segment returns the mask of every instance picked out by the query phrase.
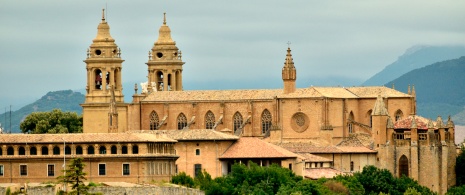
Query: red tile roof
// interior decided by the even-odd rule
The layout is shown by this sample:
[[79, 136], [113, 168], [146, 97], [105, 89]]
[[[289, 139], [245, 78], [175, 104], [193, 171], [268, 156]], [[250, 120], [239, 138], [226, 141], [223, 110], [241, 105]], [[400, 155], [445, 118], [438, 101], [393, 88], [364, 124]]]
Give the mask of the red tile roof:
[[7, 143], [63, 143], [63, 140], [67, 142], [80, 143], [99, 143], [103, 142], [108, 143], [113, 143], [117, 142], [121, 143], [136, 142], [178, 142], [175, 140], [171, 139], [166, 136], [144, 133], [75, 133], [71, 134], [0, 134], [0, 144]]
[[[413, 117], [411, 116], [409, 116], [407, 117], [396, 122], [395, 121], [394, 128], [395, 129], [410, 129], [412, 125], [412, 121]], [[415, 118], [416, 126], [417, 124], [417, 129], [427, 130], [428, 129], [428, 125], [429, 119], [419, 116], [416, 115]], [[435, 124], [436, 126], [436, 121], [432, 121], [434, 126]]]
[[285, 149], [275, 145], [253, 137], [242, 137], [237, 141], [221, 155], [220, 159], [248, 158], [296, 158], [301, 156], [296, 154]]

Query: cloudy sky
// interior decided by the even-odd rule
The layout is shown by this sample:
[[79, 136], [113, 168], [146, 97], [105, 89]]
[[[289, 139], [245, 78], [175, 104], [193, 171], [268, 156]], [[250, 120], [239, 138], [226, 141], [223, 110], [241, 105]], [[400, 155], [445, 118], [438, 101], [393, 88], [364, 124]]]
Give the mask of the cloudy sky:
[[[465, 1], [377, 1], [271, 1], [267, 0], [237, 1], [186, 0], [164, 1], [141, 0], [132, 2], [91, 0], [73, 1], [52, 0], [28, 1], [2, 0], [0, 4], [0, 113], [10, 105], [17, 109], [22, 105], [36, 100], [49, 91], [68, 89], [76, 90], [85, 88], [85, 66], [86, 50], [95, 38], [102, 8], [107, 8], [107, 20], [111, 28], [111, 35], [122, 50], [123, 66], [123, 82], [132, 83], [128, 88], [136, 82], [142, 82], [146, 80], [148, 53], [158, 36], [158, 31], [163, 19], [163, 12], [167, 12], [167, 23], [172, 31], [172, 36], [183, 53], [184, 67], [183, 77], [185, 89], [266, 88], [281, 88], [281, 72], [289, 40], [298, 74], [298, 87], [327, 84], [342, 85], [357, 85], [393, 62], [409, 48], [416, 45], [465, 45]], [[329, 77], [333, 82], [326, 82]]]

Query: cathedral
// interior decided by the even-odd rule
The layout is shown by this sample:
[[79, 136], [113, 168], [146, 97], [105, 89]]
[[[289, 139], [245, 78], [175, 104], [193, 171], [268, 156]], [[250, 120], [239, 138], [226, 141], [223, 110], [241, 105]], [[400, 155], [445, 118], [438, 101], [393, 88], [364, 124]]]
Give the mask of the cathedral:
[[[291, 49], [283, 50], [284, 64], [281, 69], [283, 85], [281, 89], [225, 90], [184, 90], [182, 77], [184, 62], [180, 51], [172, 37], [165, 15], [147, 62], [147, 83], [140, 88], [135, 84], [131, 102], [124, 102], [122, 89], [123, 61], [121, 51], [110, 34], [110, 28], [103, 15], [97, 29], [97, 35], [88, 49], [85, 61], [87, 76], [85, 102], [81, 104], [83, 111], [83, 135], [95, 135], [88, 138], [102, 144], [91, 145], [96, 149], [104, 146], [109, 149], [108, 155], [100, 153], [110, 160], [118, 169], [131, 168], [127, 173], [138, 173], [132, 180], [138, 182], [165, 179], [181, 171], [193, 176], [201, 170], [207, 170], [214, 178], [230, 173], [233, 162], [246, 163], [251, 161], [263, 166], [277, 163], [308, 179], [315, 179], [360, 171], [368, 164], [387, 169], [397, 177], [404, 175], [415, 179], [422, 185], [442, 194], [455, 184], [455, 161], [454, 124], [449, 118], [446, 122], [440, 117], [432, 121], [416, 115], [416, 92], [413, 86], [405, 93], [384, 86], [368, 87], [320, 87], [296, 88], [298, 64], [294, 64]], [[93, 158], [86, 148], [77, 152], [76, 145], [69, 149], [59, 146], [63, 153], [88, 158], [95, 164], [95, 180], [99, 180], [98, 170], [106, 158]], [[18, 155], [20, 138], [15, 138], [12, 154]], [[50, 137], [46, 145], [52, 148], [61, 141]], [[8, 142], [3, 142], [3, 151], [9, 152]], [[131, 155], [124, 155], [131, 153], [133, 144], [139, 148]], [[130, 139], [126, 141], [115, 139], [125, 135]], [[118, 158], [108, 158], [113, 154], [122, 155]], [[77, 135], [68, 139], [82, 140]], [[142, 161], [134, 159], [143, 157]]]

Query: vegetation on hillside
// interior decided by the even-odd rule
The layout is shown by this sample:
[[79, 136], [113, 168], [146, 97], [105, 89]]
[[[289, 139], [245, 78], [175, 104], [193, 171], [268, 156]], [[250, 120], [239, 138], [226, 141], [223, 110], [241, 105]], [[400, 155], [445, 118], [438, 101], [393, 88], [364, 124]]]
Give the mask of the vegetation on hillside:
[[21, 122], [20, 127], [21, 131], [24, 133], [42, 134], [45, 133], [82, 133], [82, 128], [83, 120], [82, 116], [78, 116], [76, 112], [63, 112], [59, 109], [55, 109], [49, 112], [34, 112], [29, 115]]
[[236, 164], [232, 166], [232, 172], [228, 175], [213, 179], [206, 171], [202, 171], [198, 176], [193, 179], [184, 173], [173, 176], [171, 182], [177, 184], [188, 186], [194, 186], [204, 190], [206, 194], [280, 194], [284, 195], [293, 194], [319, 194], [323, 195], [340, 194], [379, 194], [381, 193], [395, 195], [411, 194], [420, 193], [426, 195], [435, 193], [425, 187], [420, 185], [415, 181], [407, 177], [396, 178], [387, 169], [379, 169], [373, 166], [368, 166], [364, 168], [362, 172], [358, 172], [351, 175], [341, 175], [328, 179], [324, 178], [317, 180], [308, 180], [296, 175], [288, 169], [279, 166], [275, 164], [267, 167], [263, 167], [250, 162], [248, 167], [242, 164]]
[[38, 100], [28, 105], [23, 107], [18, 110], [12, 111], [11, 116], [11, 130], [10, 127], [10, 116], [9, 109], [6, 113], [0, 114], [0, 122], [5, 130], [10, 131], [10, 129], [12, 133], [17, 133], [21, 132], [20, 127], [20, 123], [29, 115], [34, 112], [42, 112], [51, 111], [54, 109], [60, 109], [63, 111], [75, 112], [79, 115], [81, 115], [82, 111], [80, 104], [84, 102], [85, 96], [78, 92], [74, 92], [71, 90], [63, 90], [59, 91], [49, 92]]

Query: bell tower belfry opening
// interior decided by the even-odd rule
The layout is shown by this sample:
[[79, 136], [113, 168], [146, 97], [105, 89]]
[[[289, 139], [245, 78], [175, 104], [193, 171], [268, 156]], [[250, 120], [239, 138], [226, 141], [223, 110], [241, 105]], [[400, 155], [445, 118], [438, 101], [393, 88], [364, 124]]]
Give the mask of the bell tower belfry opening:
[[148, 69], [148, 89], [150, 92], [155, 90], [158, 91], [183, 91], [182, 79], [182, 75], [183, 65], [186, 62], [182, 62], [182, 55], [181, 51], [177, 47], [175, 41], [172, 40], [171, 36], [171, 32], [170, 28], [166, 24], [166, 13], [164, 13], [163, 25], [160, 27], [158, 40], [155, 42], [153, 47], [149, 53], [149, 59], [147, 63]]
[[[118, 120], [117, 116], [122, 117], [126, 117], [124, 99], [122, 88], [122, 82], [121, 73], [123, 60], [121, 58], [121, 49], [115, 44], [115, 40], [110, 36], [110, 28], [105, 18], [105, 13], [103, 8], [101, 21], [98, 26], [97, 36], [87, 50], [87, 56], [85, 60], [87, 76], [85, 102], [81, 105], [83, 108], [83, 129], [84, 133], [93, 133], [120, 132], [125, 131], [125, 124], [121, 124], [122, 119]], [[118, 115], [119, 111], [123, 112]]]

